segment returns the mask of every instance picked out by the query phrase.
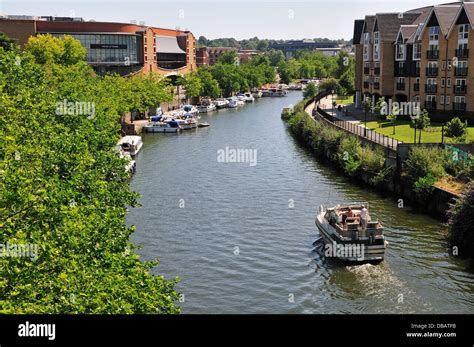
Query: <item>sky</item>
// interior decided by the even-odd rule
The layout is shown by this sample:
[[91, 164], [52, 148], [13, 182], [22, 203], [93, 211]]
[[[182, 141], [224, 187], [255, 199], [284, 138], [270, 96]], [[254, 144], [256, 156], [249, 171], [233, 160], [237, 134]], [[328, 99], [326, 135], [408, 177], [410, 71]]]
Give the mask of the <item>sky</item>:
[[339, 0], [335, 1], [319, 0], [290, 1], [284, 0], [262, 0], [258, 1], [248, 0], [235, 1], [225, 0], [189, 0], [185, 1], [159, 0], [52, 0], [46, 1], [36, 0], [0, 0], [0, 14], [44, 15], [81, 17], [88, 20], [130, 23], [132, 21], [143, 22], [147, 25], [152, 26], [185, 30], [191, 30], [197, 39], [201, 35], [212, 39], [226, 37], [233, 37], [239, 40], [254, 37], [273, 39], [301, 39], [308, 38], [351, 39], [353, 34], [353, 24], [355, 19], [363, 18], [367, 14], [386, 12], [400, 12], [419, 7], [448, 2], [451, 1], [385, 0]]

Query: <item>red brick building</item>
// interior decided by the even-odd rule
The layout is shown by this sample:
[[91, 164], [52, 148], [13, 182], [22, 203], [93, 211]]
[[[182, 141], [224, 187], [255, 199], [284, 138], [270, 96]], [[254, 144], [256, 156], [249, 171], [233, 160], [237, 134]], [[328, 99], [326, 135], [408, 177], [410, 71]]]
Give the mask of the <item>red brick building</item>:
[[151, 27], [143, 25], [107, 22], [86, 22], [79, 18], [29, 17], [18, 19], [12, 19], [8, 18], [0, 18], [0, 31], [17, 40], [20, 45], [24, 45], [31, 36], [42, 34], [50, 34], [57, 36], [70, 35], [79, 40], [87, 50], [87, 60], [94, 68], [98, 74], [104, 74], [110, 72], [115, 72], [124, 75], [132, 73], [153, 71], [166, 76], [181, 74], [196, 69], [196, 40], [191, 32]]

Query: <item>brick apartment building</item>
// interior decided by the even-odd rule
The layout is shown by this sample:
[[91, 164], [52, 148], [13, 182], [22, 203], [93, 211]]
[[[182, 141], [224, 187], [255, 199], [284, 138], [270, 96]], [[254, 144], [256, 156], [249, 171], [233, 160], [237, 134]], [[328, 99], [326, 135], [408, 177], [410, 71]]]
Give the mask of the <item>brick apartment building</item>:
[[6, 16], [8, 17], [0, 17], [0, 31], [17, 40], [20, 45], [24, 45], [31, 36], [42, 34], [50, 34], [56, 36], [70, 35], [79, 40], [87, 50], [87, 62], [100, 74], [115, 72], [121, 75], [126, 75], [132, 73], [153, 71], [168, 76], [183, 74], [196, 68], [196, 40], [191, 32], [151, 27], [143, 25], [105, 22], [87, 22], [80, 18], [52, 17]]
[[470, 52], [469, 48], [474, 46], [474, 3], [465, 1], [420, 8], [400, 13], [384, 13], [367, 16], [354, 22], [354, 41], [356, 64], [355, 80], [356, 94], [355, 101], [357, 107], [361, 107], [364, 99], [370, 97], [375, 101], [382, 96], [387, 100], [420, 102], [420, 106], [427, 109], [431, 116], [446, 120], [456, 115], [474, 121], [474, 84], [469, 82], [474, 80], [474, 51]]

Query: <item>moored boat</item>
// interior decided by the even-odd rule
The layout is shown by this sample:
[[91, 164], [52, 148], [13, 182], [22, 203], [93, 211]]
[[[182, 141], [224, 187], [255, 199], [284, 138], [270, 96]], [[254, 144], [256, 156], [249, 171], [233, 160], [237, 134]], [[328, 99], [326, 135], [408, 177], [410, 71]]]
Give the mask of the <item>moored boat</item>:
[[385, 240], [383, 230], [383, 224], [377, 220], [371, 220], [368, 211], [368, 203], [347, 203], [325, 208], [321, 206], [317, 213], [315, 223], [325, 244], [326, 256], [333, 257], [344, 261], [359, 262], [368, 262], [383, 261], [385, 254], [385, 250], [388, 244]]
[[172, 119], [171, 121], [165, 122], [151, 122], [144, 126], [144, 128], [145, 132], [150, 133], [177, 133], [181, 132], [182, 128], [176, 120]]
[[132, 156], [136, 156], [143, 146], [142, 138], [139, 136], [129, 135], [122, 138], [118, 141], [117, 145], [121, 146], [122, 150], [129, 153]]
[[215, 100], [214, 99], [214, 103], [217, 109], [227, 108], [229, 103], [228, 99], [220, 98]]
[[247, 102], [254, 102], [255, 100], [255, 99], [252, 95], [251, 93], [247, 92], [248, 93], [244, 93], [245, 98], [244, 101]]

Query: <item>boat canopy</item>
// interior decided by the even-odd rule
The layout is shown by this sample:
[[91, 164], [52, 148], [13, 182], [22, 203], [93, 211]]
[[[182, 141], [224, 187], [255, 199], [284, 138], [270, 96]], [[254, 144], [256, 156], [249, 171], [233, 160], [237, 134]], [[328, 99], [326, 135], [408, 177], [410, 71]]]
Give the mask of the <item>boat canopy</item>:
[[157, 53], [161, 53], [182, 54], [186, 54], [186, 52], [182, 50], [179, 46], [177, 41], [177, 37], [171, 36], [157, 36], [159, 35], [155, 36], [155, 40], [157, 48]]

